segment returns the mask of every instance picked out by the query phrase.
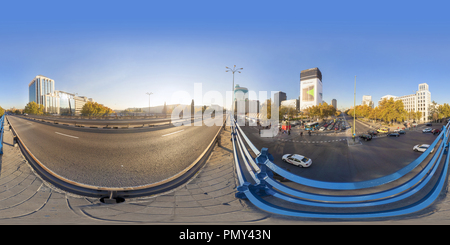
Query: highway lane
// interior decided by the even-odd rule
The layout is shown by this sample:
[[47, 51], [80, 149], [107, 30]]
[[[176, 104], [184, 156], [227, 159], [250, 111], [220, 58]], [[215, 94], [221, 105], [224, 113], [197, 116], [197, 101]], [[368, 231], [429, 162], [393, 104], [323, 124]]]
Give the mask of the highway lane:
[[194, 126], [171, 127], [167, 126], [159, 129], [128, 129], [124, 130], [86, 129], [36, 122], [12, 116], [7, 117], [21, 138], [29, 149], [43, 164], [56, 173], [68, 179], [85, 184], [108, 187], [126, 187], [150, 184], [166, 179], [180, 172], [196, 160], [209, 144], [220, 127]]

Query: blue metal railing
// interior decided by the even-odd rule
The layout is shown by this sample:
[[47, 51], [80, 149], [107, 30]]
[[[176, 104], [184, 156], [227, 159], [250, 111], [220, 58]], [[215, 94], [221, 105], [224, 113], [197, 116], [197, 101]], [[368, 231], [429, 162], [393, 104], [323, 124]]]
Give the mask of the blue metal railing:
[[[412, 213], [421, 210], [434, 202], [442, 189], [445, 182], [449, 160], [448, 148], [449, 144], [450, 123], [444, 126], [441, 133], [432, 144], [430, 148], [417, 159], [395, 173], [390, 175], [368, 181], [343, 183], [316, 181], [297, 176], [280, 168], [273, 163], [273, 158], [267, 151], [266, 147], [260, 151], [251, 143], [235, 121], [232, 133], [232, 137], [236, 168], [240, 185], [237, 189], [236, 197], [248, 199], [258, 207], [269, 212], [291, 216], [323, 218], [356, 218], [385, 217]], [[266, 201], [261, 197], [268, 195], [290, 203], [318, 207], [344, 208], [369, 207], [397, 202], [409, 197], [423, 189], [430, 181], [438, 171], [444, 157], [443, 168], [440, 173], [439, 178], [429, 193], [419, 201], [406, 207], [388, 211], [351, 213], [305, 212], [283, 208]], [[369, 194], [340, 196], [326, 195], [305, 192], [294, 189], [276, 181], [273, 177], [272, 171], [299, 184], [322, 189], [341, 190], [353, 190], [380, 186], [398, 179], [409, 173], [425, 160], [435, 147], [434, 155], [414, 177], [402, 184], [384, 191]], [[256, 156], [255, 159], [250, 155], [244, 141]], [[245, 179], [246, 173], [249, 178]], [[241, 153], [239, 158], [237, 152]]]
[[2, 115], [0, 118], [0, 155], [3, 155], [3, 140], [4, 126], [3, 126], [5, 115]]

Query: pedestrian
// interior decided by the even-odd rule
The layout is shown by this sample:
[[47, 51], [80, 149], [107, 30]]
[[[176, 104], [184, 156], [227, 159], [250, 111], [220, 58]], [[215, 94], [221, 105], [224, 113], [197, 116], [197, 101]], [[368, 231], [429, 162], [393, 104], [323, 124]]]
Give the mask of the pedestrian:
[[290, 135], [290, 128], [288, 131], [288, 135]]
[[303, 135], [303, 131], [301, 131], [300, 136], [302, 136]]

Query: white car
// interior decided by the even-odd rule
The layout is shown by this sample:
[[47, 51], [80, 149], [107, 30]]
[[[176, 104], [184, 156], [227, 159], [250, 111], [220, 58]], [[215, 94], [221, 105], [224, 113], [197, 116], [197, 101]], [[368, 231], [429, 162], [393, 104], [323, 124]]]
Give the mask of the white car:
[[318, 130], [320, 131], [324, 131], [325, 129], [325, 127], [322, 127]]
[[312, 162], [312, 160], [301, 155], [297, 154], [285, 154], [284, 156], [283, 154], [282, 160], [289, 163], [299, 167], [307, 167], [311, 166]]
[[424, 133], [430, 132], [433, 130], [430, 128], [426, 128], [421, 131]]
[[[417, 145], [413, 147], [413, 151], [420, 152], [424, 152], [431, 146], [427, 144], [420, 144], [422, 145]], [[433, 153], [434, 149], [433, 150], [432, 148], [431, 153]]]

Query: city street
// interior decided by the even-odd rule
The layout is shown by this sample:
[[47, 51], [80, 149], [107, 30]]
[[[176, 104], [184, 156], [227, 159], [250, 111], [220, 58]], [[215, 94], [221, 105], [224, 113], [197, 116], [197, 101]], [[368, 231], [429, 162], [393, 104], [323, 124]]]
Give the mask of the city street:
[[[298, 134], [302, 130], [295, 126], [290, 135], [284, 134], [280, 134], [273, 138], [259, 138], [257, 127], [242, 127], [243, 131], [255, 146], [259, 149], [266, 147], [269, 149], [269, 153], [273, 155], [277, 165], [291, 172], [303, 177], [316, 180], [332, 182], [352, 182], [368, 180], [394, 173], [419, 157], [421, 153], [412, 150], [415, 145], [420, 144], [431, 144], [437, 137], [430, 133], [422, 133], [421, 129], [426, 127], [420, 124], [418, 130], [410, 131], [397, 137], [388, 137], [384, 134], [377, 137], [369, 141], [362, 141], [356, 140], [356, 144], [352, 144], [351, 129], [337, 133], [315, 131], [311, 136], [304, 133], [302, 137]], [[282, 161], [281, 158], [284, 154], [295, 154], [303, 155], [312, 159], [312, 165], [307, 168], [300, 168]], [[371, 128], [357, 121], [356, 123], [357, 137], [359, 132], [366, 132]], [[347, 115], [346, 120], [351, 126], [353, 122]], [[433, 128], [440, 128], [440, 125]]]

